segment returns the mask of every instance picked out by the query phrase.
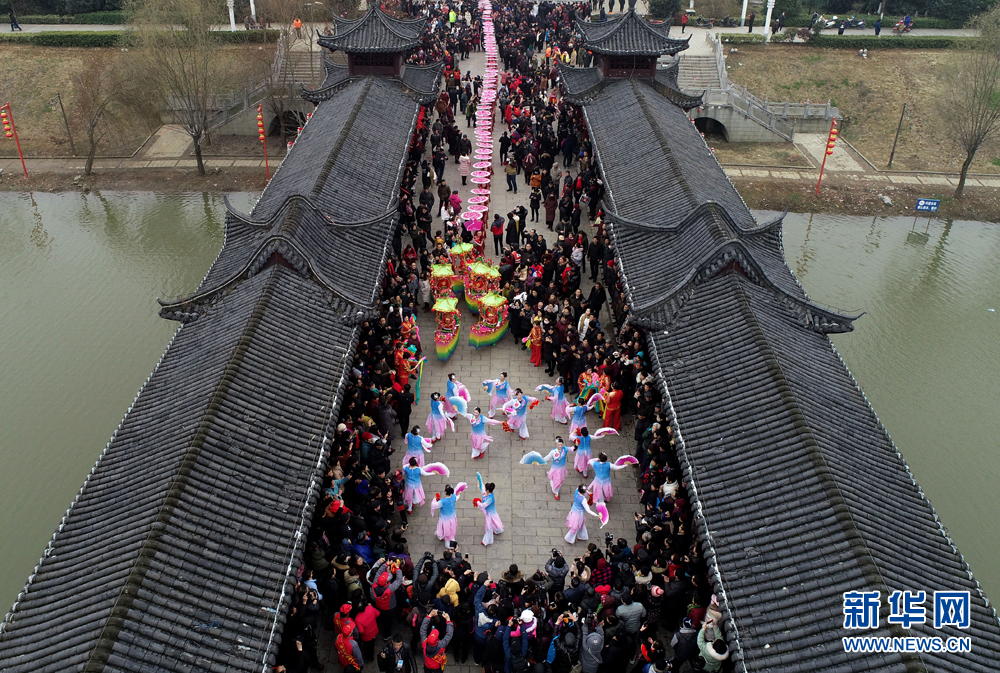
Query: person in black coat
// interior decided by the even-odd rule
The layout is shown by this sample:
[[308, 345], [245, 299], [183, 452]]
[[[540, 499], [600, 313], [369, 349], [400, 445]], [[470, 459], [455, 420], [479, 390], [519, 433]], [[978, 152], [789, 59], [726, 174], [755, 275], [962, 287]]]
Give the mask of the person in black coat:
[[508, 215], [506, 234], [505, 242], [508, 246], [515, 247], [519, 247], [521, 235], [521, 228], [515, 219], [513, 210]]
[[[418, 669], [410, 647], [404, 641], [400, 634], [396, 633], [385, 645], [376, 659], [379, 671], [383, 673], [417, 673]], [[402, 662], [401, 666], [398, 662]]]
[[411, 385], [407, 383], [403, 386], [403, 391], [394, 394], [396, 406], [396, 415], [403, 433], [410, 432], [410, 424], [409, 422], [414, 402], [414, 396], [411, 390]]
[[607, 295], [603, 287], [600, 283], [596, 283], [592, 288], [587, 299], [587, 304], [591, 309], [593, 314], [599, 317], [602, 309], [607, 300]]

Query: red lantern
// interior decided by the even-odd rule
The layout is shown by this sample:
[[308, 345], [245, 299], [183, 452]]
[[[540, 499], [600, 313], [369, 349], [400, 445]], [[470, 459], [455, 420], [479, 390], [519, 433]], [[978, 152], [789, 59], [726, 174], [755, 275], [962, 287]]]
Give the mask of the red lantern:
[[265, 139], [265, 138], [264, 134], [260, 134], [259, 137], [259, 139], [262, 143]]
[[13, 134], [9, 131], [5, 134], [8, 139], [9, 139], [13, 138]]

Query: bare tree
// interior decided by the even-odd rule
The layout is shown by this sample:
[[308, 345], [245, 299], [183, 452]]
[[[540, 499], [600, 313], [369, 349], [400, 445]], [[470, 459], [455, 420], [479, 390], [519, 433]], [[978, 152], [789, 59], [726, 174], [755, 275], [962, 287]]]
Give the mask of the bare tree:
[[[266, 108], [277, 118], [283, 148], [287, 142], [285, 121], [292, 96], [296, 96], [293, 68], [293, 46], [295, 42], [293, 28], [293, 23], [303, 9], [301, 0], [264, 0], [261, 6], [261, 15], [267, 17], [268, 23], [279, 28], [281, 35], [272, 59], [271, 50], [265, 49], [257, 52], [258, 58], [255, 63], [255, 79], [263, 83]], [[312, 40], [312, 36], [307, 34], [306, 39]]]
[[109, 118], [113, 112], [112, 105], [118, 97], [121, 90], [120, 61], [118, 56], [90, 55], [85, 58], [81, 69], [73, 74], [75, 116], [82, 128], [89, 142], [89, 150], [85, 167], [85, 175], [91, 175], [93, 164], [99, 144], [108, 131]]
[[237, 73], [231, 67], [230, 59], [221, 57], [223, 45], [218, 33], [212, 30], [212, 25], [225, 22], [224, 3], [211, 0], [134, 0], [130, 8], [132, 36], [138, 57], [132, 60], [133, 90], [142, 90], [169, 102], [178, 122], [191, 137], [194, 142], [199, 174], [206, 175], [201, 145], [218, 96], [231, 92]]
[[979, 29], [981, 35], [953, 79], [954, 95], [946, 101], [952, 139], [965, 154], [955, 198], [962, 197], [969, 169], [979, 149], [1000, 131], [1000, 6], [973, 20], [971, 25]]

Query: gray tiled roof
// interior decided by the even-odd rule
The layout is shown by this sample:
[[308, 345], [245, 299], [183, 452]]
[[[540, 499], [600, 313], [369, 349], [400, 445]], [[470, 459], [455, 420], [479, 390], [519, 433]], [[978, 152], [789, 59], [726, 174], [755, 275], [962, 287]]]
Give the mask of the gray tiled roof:
[[435, 101], [440, 93], [440, 82], [444, 67], [443, 60], [427, 65], [406, 64], [402, 76], [402, 80], [405, 85], [416, 93], [421, 103], [428, 104]]
[[[349, 83], [335, 94], [335, 98], [319, 105], [250, 216], [228, 217], [227, 254], [221, 255], [194, 297], [204, 297], [227, 287], [254, 261], [261, 263], [272, 246], [284, 241], [286, 255], [292, 242], [299, 250], [322, 250], [324, 254], [311, 257], [308, 266], [334, 296], [363, 308], [369, 307], [373, 300], [371, 282], [381, 267], [382, 259], [359, 256], [356, 250], [369, 248], [384, 239], [394, 213], [397, 195], [393, 189], [401, 172], [412, 127], [419, 107], [394, 80], [377, 77], [367, 77]], [[180, 306], [169, 306], [164, 310], [173, 315], [198, 313], [186, 307], [191, 297]], [[389, 156], [395, 157], [395, 171], [386, 163]]]
[[346, 20], [333, 17], [334, 35], [319, 35], [318, 42], [322, 47], [353, 53], [381, 53], [404, 52], [417, 47], [420, 43], [421, 33], [426, 23], [424, 19], [406, 20], [398, 19], [385, 13], [377, 5], [373, 5], [364, 16], [355, 20]]
[[359, 78], [351, 78], [347, 64], [337, 64], [328, 59], [324, 59], [325, 78], [319, 88], [313, 89], [303, 88], [301, 94], [304, 99], [317, 104], [330, 98], [346, 84]]
[[668, 37], [669, 23], [653, 24], [639, 17], [631, 8], [628, 12], [602, 22], [596, 23], [577, 21], [576, 25], [582, 34], [586, 48], [596, 53], [628, 55], [675, 55], [689, 46], [690, 35], [684, 40]]
[[185, 320], [95, 466], [0, 631], [0, 669], [6, 673], [34, 671], [261, 671], [273, 663], [307, 528], [311, 522], [330, 423], [334, 423], [359, 330], [330, 292], [368, 300], [379, 285], [393, 222], [389, 217], [367, 226], [339, 227], [329, 224], [328, 213], [342, 221], [368, 218], [394, 208], [403, 162], [419, 106], [397, 82], [368, 77], [320, 106], [252, 213], [257, 224], [229, 215], [224, 248], [195, 298], [163, 310]]
[[598, 67], [584, 68], [572, 67], [557, 61], [558, 69], [562, 82], [565, 87], [567, 95], [572, 96], [579, 96], [592, 89], [598, 85], [602, 80], [600, 71]]
[[[583, 107], [608, 193], [609, 223], [630, 305], [645, 309], [631, 319], [651, 326], [647, 346], [677, 425], [681, 462], [691, 488], [697, 535], [727, 622], [726, 631], [739, 671], [797, 672], [826, 671], [995, 671], [1000, 657], [1000, 625], [993, 610], [865, 398], [824, 332], [851, 328], [849, 319], [813, 306], [783, 260], [779, 220], [758, 225], [684, 112], [658, 93], [654, 83], [621, 81], [606, 85]], [[848, 655], [843, 651], [843, 592], [853, 590], [927, 590], [970, 590], [973, 600], [971, 629], [934, 631], [932, 622], [906, 631], [885, 625], [864, 635], [971, 636], [972, 654]]]

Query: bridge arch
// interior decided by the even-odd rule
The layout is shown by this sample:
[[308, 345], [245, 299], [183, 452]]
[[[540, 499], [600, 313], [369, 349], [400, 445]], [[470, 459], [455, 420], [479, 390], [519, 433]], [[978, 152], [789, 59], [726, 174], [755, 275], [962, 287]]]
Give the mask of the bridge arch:
[[701, 116], [694, 119], [696, 128], [702, 133], [706, 135], [715, 134], [722, 135], [724, 139], [728, 142], [730, 141], [729, 131], [723, 122], [709, 116]]

